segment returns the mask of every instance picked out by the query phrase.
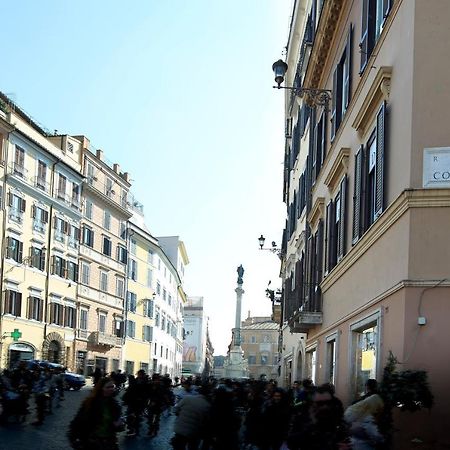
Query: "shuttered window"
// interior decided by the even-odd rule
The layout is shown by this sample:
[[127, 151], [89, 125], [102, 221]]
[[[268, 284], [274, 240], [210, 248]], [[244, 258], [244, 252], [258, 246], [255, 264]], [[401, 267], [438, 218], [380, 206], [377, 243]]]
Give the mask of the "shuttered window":
[[386, 146], [386, 106], [384, 102], [377, 114], [376, 121], [376, 128], [367, 142], [365, 146], [362, 146], [355, 156], [354, 191], [353, 202], [353, 219], [352, 242], [355, 244], [362, 235], [378, 218], [384, 210], [385, 206], [385, 176], [386, 164], [385, 160]]
[[4, 314], [10, 314], [17, 317], [21, 317], [22, 294], [19, 292], [11, 290], [5, 290], [5, 305]]
[[23, 243], [14, 238], [8, 236], [7, 241], [7, 258], [13, 259], [15, 261], [19, 263], [22, 263], [23, 255]]
[[28, 303], [27, 318], [32, 320], [41, 321], [42, 321], [43, 313], [43, 299], [39, 297], [34, 296], [30, 296], [29, 298], [28, 296]]

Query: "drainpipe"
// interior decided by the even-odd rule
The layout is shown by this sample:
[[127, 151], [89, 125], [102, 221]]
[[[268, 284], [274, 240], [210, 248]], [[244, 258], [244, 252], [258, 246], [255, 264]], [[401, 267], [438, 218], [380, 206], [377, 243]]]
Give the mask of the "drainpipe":
[[2, 205], [1, 211], [3, 215], [2, 218], [2, 225], [1, 246], [2, 254], [1, 258], [0, 275], [0, 319], [0, 369], [2, 366], [3, 344], [3, 301], [4, 293], [3, 289], [4, 277], [4, 264], [6, 252], [5, 251], [6, 223], [6, 207], [5, 203], [6, 197], [6, 179], [9, 144], [9, 138], [10, 134], [9, 132], [5, 141], [5, 157], [4, 161], [5, 165], [5, 171], [3, 175], [3, 189], [1, 201]]

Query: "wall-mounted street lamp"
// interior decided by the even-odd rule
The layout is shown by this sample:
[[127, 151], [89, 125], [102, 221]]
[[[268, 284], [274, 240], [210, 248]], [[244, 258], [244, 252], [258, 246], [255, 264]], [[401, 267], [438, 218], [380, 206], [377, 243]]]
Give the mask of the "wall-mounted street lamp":
[[284, 81], [285, 75], [287, 71], [288, 67], [287, 63], [280, 59], [272, 65], [272, 67], [275, 77], [275, 82], [278, 84], [272, 88], [283, 89], [287, 89], [293, 91], [295, 95], [302, 98], [305, 96], [316, 106], [324, 106], [328, 110], [328, 106], [331, 99], [331, 91], [329, 90], [313, 88], [296, 87], [280, 86]]
[[271, 252], [276, 254], [281, 258], [283, 254], [283, 253], [282, 249], [278, 247], [275, 241], [272, 241], [271, 246], [272, 247], [264, 247], [265, 241], [266, 240], [264, 236], [261, 234], [262, 235], [258, 238], [260, 249], [261, 250], [266, 250], [271, 251]]

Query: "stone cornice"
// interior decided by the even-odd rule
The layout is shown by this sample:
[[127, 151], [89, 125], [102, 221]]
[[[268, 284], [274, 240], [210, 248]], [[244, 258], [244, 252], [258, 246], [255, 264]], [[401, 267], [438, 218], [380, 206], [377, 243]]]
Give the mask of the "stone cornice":
[[313, 46], [303, 82], [303, 86], [309, 88], [318, 88], [325, 64], [329, 54], [329, 50], [332, 42], [344, 1], [345, 0], [329, 0], [324, 2]]
[[347, 171], [348, 167], [348, 160], [350, 153], [350, 148], [341, 148], [330, 169], [324, 181], [328, 188], [331, 193], [334, 191], [338, 182]]
[[402, 192], [383, 213], [379, 218], [367, 231], [362, 237], [350, 250], [325, 278], [321, 284], [322, 292], [326, 292], [364, 253], [370, 249], [372, 245], [386, 233], [388, 229], [392, 226], [411, 208], [421, 208], [450, 207], [450, 189], [422, 189], [418, 190], [410, 189]]
[[316, 198], [315, 202], [308, 216], [308, 221], [312, 229], [314, 229], [318, 221], [321, 217], [324, 217], [325, 205], [325, 198], [323, 197], [319, 197], [317, 198]]

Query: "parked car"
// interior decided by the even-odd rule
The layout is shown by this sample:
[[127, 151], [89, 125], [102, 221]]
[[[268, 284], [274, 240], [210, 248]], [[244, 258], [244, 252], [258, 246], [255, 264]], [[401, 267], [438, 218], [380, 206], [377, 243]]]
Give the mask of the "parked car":
[[[84, 376], [65, 370], [64, 375], [65, 390], [73, 389], [78, 391], [87, 383]], [[32, 369], [34, 367], [38, 366], [43, 368], [58, 369], [64, 369], [63, 365], [42, 360], [29, 360], [28, 363], [28, 368]]]

